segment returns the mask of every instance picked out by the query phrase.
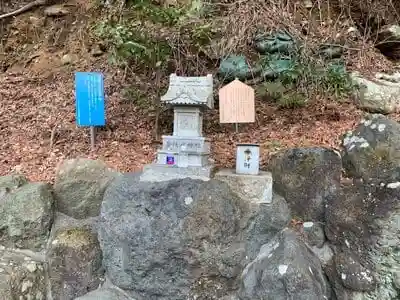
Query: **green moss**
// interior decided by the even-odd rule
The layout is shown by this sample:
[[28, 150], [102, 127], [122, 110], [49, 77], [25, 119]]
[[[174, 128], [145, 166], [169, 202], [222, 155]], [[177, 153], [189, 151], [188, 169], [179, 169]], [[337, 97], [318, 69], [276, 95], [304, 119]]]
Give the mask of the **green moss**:
[[306, 173], [309, 173], [313, 171], [318, 161], [317, 160], [316, 156], [312, 154], [305, 154], [301, 160], [299, 162], [298, 168], [298, 172], [301, 172], [303, 175], [306, 171]]
[[370, 168], [375, 168], [381, 166], [383, 165], [381, 164], [390, 164], [393, 159], [392, 151], [391, 151], [390, 147], [383, 145], [379, 145], [375, 148], [370, 147], [364, 148], [363, 154], [364, 158], [365, 159], [363, 159]]
[[79, 248], [93, 244], [94, 240], [93, 234], [87, 229], [81, 228], [72, 228], [70, 229], [64, 230], [58, 233], [55, 239], [57, 243], [68, 247], [75, 248]]

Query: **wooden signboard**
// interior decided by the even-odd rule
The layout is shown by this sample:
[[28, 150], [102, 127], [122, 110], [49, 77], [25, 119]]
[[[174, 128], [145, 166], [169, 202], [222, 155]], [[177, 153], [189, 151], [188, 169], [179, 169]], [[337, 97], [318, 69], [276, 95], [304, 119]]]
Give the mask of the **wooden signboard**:
[[255, 122], [255, 96], [254, 89], [247, 85], [236, 79], [219, 90], [219, 101], [220, 119], [220, 123], [251, 123]]

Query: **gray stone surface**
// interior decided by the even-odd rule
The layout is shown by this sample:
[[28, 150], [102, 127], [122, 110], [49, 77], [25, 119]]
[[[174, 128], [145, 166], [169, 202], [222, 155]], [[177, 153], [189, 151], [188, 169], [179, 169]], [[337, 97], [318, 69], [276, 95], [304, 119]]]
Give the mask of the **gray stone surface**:
[[195, 300], [218, 299], [232, 294], [237, 288], [238, 278], [244, 266], [256, 256], [261, 245], [265, 243], [290, 222], [290, 214], [285, 200], [279, 196], [270, 204], [251, 203], [241, 199], [231, 191], [226, 183], [212, 179], [208, 181], [194, 180], [189, 178], [156, 183], [138, 182], [137, 177], [126, 175], [114, 181], [107, 190], [101, 210], [100, 233], [100, 241], [104, 257], [104, 264], [107, 274], [114, 284], [123, 289], [135, 299], [146, 300], [158, 299]]
[[375, 289], [376, 284], [376, 280], [373, 273], [367, 268], [362, 265], [359, 260], [358, 256], [354, 254], [350, 251], [344, 251], [340, 252], [335, 255], [335, 263], [336, 271], [339, 276], [344, 287], [348, 288], [355, 291], [371, 291]]
[[224, 169], [219, 171], [215, 174], [214, 178], [222, 181], [227, 183], [233, 191], [239, 195], [242, 199], [257, 203], [271, 203], [273, 195], [272, 187], [273, 181], [271, 172], [260, 172], [259, 175], [244, 175], [236, 174], [234, 170], [228, 169]]
[[[128, 290], [133, 295], [138, 294], [144, 299], [185, 299], [192, 293], [214, 293], [216, 287], [207, 286], [207, 290], [198, 291], [196, 285], [199, 280], [207, 281], [207, 276], [214, 276], [222, 271], [225, 267], [220, 256], [229, 243], [238, 225], [237, 216], [239, 212], [235, 204], [236, 198], [230, 191], [227, 186], [213, 181], [205, 182], [187, 179], [151, 184], [144, 182], [137, 184], [135, 179], [131, 182], [128, 176], [125, 181], [117, 182], [107, 190], [102, 208], [100, 228], [100, 241], [102, 245], [105, 267], [113, 283], [119, 287]], [[221, 286], [222, 292], [230, 280], [222, 276], [218, 281], [213, 283]]]
[[141, 181], [155, 182], [170, 181], [168, 180], [181, 179], [188, 178], [201, 180], [206, 181], [210, 180], [214, 167], [210, 165], [202, 167], [189, 167], [183, 168], [175, 166], [162, 165], [156, 164], [147, 165], [143, 168], [143, 172], [140, 177]]
[[[200, 168], [209, 165], [209, 152], [205, 153], [202, 153], [194, 151], [178, 151], [162, 150], [157, 151], [157, 164], [163, 166], [170, 167], [168, 168], [175, 167], [186, 168], [195, 167]], [[167, 160], [171, 159], [171, 156], [174, 160], [173, 166], [168, 164]]]
[[261, 203], [248, 203], [247, 199], [242, 199], [242, 202], [245, 203], [245, 213], [243, 213], [240, 219], [244, 227], [241, 232], [239, 238], [240, 241], [245, 243], [246, 254], [243, 266], [248, 263], [256, 257], [262, 245], [270, 240], [284, 228], [289, 225], [291, 219], [290, 210], [284, 198], [278, 195], [274, 194], [273, 199], [271, 204]]
[[197, 136], [193, 137], [171, 136], [163, 136], [163, 149], [165, 150], [178, 152], [180, 149], [185, 148], [187, 151], [201, 153], [209, 153], [210, 149], [209, 143], [205, 137]]
[[77, 227], [68, 226], [64, 228], [60, 228], [55, 232], [47, 253], [49, 265], [49, 282], [53, 299], [59, 299], [72, 300], [89, 292], [96, 289], [104, 280], [104, 272], [102, 268], [102, 254], [96, 234], [92, 231], [90, 227], [85, 226]]
[[45, 300], [46, 296], [45, 265], [40, 261], [36, 261], [33, 259], [20, 253], [17, 253], [6, 250], [0, 250], [0, 299], [4, 300], [25, 299]]
[[331, 149], [315, 147], [310, 148], [296, 148], [287, 150], [280, 153], [275, 157], [271, 159], [270, 167], [273, 177], [273, 187], [275, 192], [283, 196], [288, 203], [293, 217], [305, 221], [318, 221], [323, 223], [325, 219], [325, 204], [334, 200], [337, 195], [340, 185], [340, 180], [342, 165], [340, 154]]
[[27, 183], [28, 183], [28, 181], [26, 177], [22, 175], [8, 175], [4, 176], [0, 176], [0, 197], [2, 193], [3, 192], [10, 192], [18, 188]]
[[330, 298], [331, 290], [322, 270], [319, 260], [296, 235], [295, 233], [288, 229], [285, 229], [267, 244], [263, 245], [258, 255], [246, 268], [243, 272], [241, 282], [241, 287], [238, 294], [240, 300], [285, 300], [289, 299], [304, 300], [318, 300]]
[[304, 222], [302, 225], [303, 229], [303, 233], [306, 238], [307, 244], [311, 246], [316, 246], [317, 248], [321, 248], [324, 244], [326, 240], [324, 229], [323, 225], [318, 223], [312, 222]]
[[107, 187], [114, 179], [121, 174], [107, 167], [103, 162], [89, 159], [72, 159], [64, 161], [62, 165], [58, 168], [55, 181], [54, 188], [56, 203], [56, 209], [61, 212], [77, 219], [81, 219], [98, 216], [100, 212], [100, 208], [103, 198], [104, 192]]
[[130, 297], [124, 293], [124, 292], [119, 289], [108, 287], [110, 288], [100, 288], [85, 295], [77, 298], [74, 300], [135, 300], [134, 298]]
[[318, 257], [320, 261], [322, 266], [324, 267], [331, 263], [334, 255], [334, 252], [330, 244], [329, 243], [325, 243], [322, 247], [318, 247], [314, 246], [309, 247], [312, 252]]
[[370, 300], [374, 299], [387, 300], [399, 299], [400, 291], [395, 287], [396, 273], [400, 268], [400, 254], [398, 246], [400, 242], [400, 187], [395, 188], [376, 186], [359, 183], [355, 185], [344, 185], [338, 198], [327, 206], [327, 215], [326, 234], [329, 241], [336, 245], [336, 252], [335, 263], [326, 270], [330, 280], [333, 284], [338, 299], [355, 299]]
[[348, 132], [343, 138], [344, 153], [343, 158], [343, 165], [349, 176], [356, 178], [361, 178], [364, 182], [376, 184], [383, 184], [400, 185], [400, 124], [393, 120], [389, 119], [382, 115], [373, 114], [366, 117], [352, 132]]
[[43, 183], [29, 183], [22, 186], [13, 191], [7, 193], [0, 197], [0, 243], [7, 247], [13, 247], [31, 249], [40, 249], [45, 246], [53, 220], [53, 206], [54, 202], [50, 185]]
[[[385, 300], [400, 299], [400, 289], [396, 286], [397, 276], [400, 269], [400, 253], [399, 249], [400, 241], [400, 137], [400, 124], [382, 115], [368, 115], [353, 131], [346, 134], [343, 138], [344, 153], [343, 158], [344, 166], [348, 175], [357, 179], [353, 185], [344, 185], [339, 198], [327, 207], [327, 224], [326, 231], [328, 239], [335, 243], [342, 252], [351, 252], [346, 256], [351, 258], [355, 262], [351, 264], [347, 261], [341, 266], [333, 265], [334, 271], [328, 272], [332, 282], [335, 282], [335, 290], [339, 299]], [[371, 287], [368, 277], [373, 277], [374, 289], [370, 291]], [[344, 272], [345, 281], [340, 274], [335, 278], [335, 273]], [[347, 273], [353, 274], [348, 277]]]
[[373, 113], [382, 113], [386, 114], [396, 112], [400, 107], [400, 100], [398, 96], [400, 92], [400, 83], [393, 80], [394, 77], [384, 74], [376, 74], [375, 78], [371, 80], [363, 77], [357, 73], [353, 73], [351, 76], [354, 83], [360, 87], [357, 92], [359, 101], [359, 106], [366, 111]]

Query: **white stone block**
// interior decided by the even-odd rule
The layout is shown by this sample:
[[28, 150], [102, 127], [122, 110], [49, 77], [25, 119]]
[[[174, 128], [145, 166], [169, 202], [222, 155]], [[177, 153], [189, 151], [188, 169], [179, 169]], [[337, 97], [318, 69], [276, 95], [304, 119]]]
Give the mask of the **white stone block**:
[[[181, 161], [180, 157], [182, 154], [178, 152], [174, 152], [164, 151], [160, 150], [162, 151], [158, 151], [157, 156], [157, 164], [164, 165], [177, 166], [182, 167]], [[199, 167], [208, 165], [208, 154], [190, 153], [185, 152], [184, 155], [185, 164], [189, 167], [193, 166], [194, 167]]]
[[187, 152], [205, 153], [208, 154], [210, 153], [210, 143], [206, 141], [206, 138], [202, 137], [191, 137], [169, 136], [162, 136], [163, 142], [162, 150], [167, 151], [178, 152], [184, 148]]
[[145, 166], [142, 173], [140, 177], [140, 181], [154, 182], [158, 182], [167, 181], [175, 179], [191, 178], [206, 181], [210, 180], [211, 175], [213, 170], [213, 167], [209, 165], [204, 167], [189, 167], [183, 168], [166, 166], [166, 165], [151, 164]]
[[217, 179], [226, 182], [230, 187], [232, 191], [236, 193], [239, 197], [252, 203], [264, 203], [268, 204], [272, 203], [273, 191], [273, 182], [272, 173], [260, 171], [258, 175], [246, 175], [236, 174], [234, 170], [228, 169], [224, 169], [219, 171], [215, 174], [215, 179]]

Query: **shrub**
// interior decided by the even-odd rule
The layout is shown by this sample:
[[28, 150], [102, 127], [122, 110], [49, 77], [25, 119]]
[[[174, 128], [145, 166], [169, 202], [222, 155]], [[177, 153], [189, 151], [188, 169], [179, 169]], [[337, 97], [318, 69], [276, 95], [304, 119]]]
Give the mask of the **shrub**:
[[158, 61], [163, 61], [171, 54], [171, 50], [167, 43], [162, 41], [155, 41], [143, 31], [140, 30], [136, 25], [132, 25], [125, 23], [114, 23], [110, 21], [103, 21], [97, 24], [94, 31], [97, 37], [103, 40], [109, 49], [111, 62], [120, 66], [129, 65], [133, 62], [138, 64], [142, 64], [154, 66]]

